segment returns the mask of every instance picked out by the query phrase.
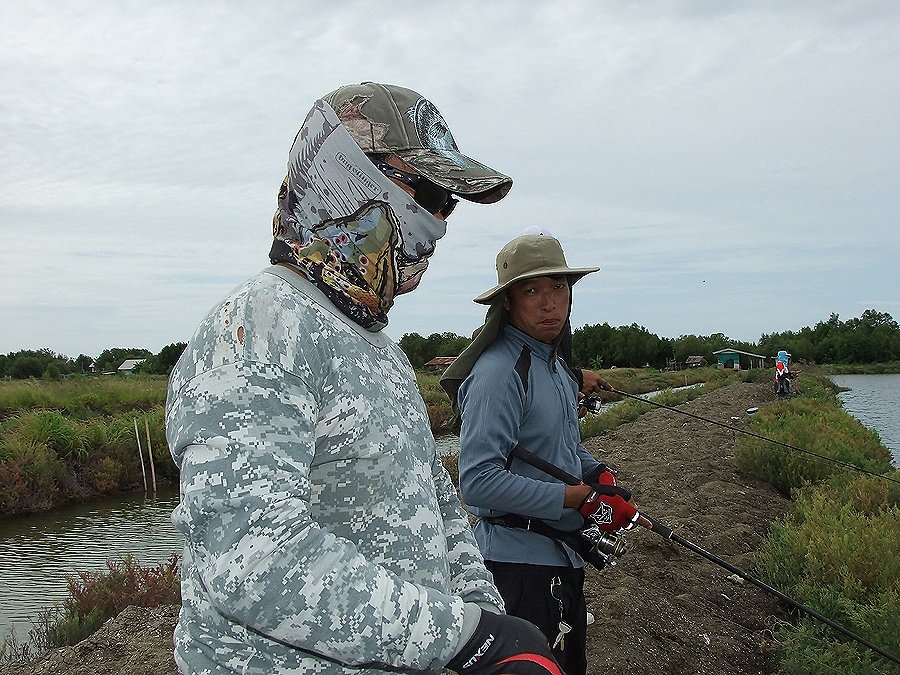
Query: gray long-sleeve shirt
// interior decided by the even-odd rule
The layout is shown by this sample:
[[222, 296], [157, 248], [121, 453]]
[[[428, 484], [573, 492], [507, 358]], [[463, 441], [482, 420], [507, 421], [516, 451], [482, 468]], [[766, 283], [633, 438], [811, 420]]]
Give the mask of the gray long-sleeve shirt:
[[[577, 510], [563, 508], [565, 486], [556, 479], [516, 458], [506, 469], [510, 452], [517, 444], [573, 475], [582, 476], [600, 464], [581, 444], [577, 412], [577, 384], [558, 359], [552, 360], [551, 346], [536, 340], [508, 324], [496, 341], [483, 352], [460, 388], [458, 398], [461, 420], [459, 469], [461, 494], [469, 510], [481, 519], [511, 514], [540, 519], [556, 529], [573, 530], [581, 527], [583, 520]], [[583, 565], [581, 558], [566, 546], [565, 553], [555, 541], [536, 533], [479, 520], [475, 529], [476, 539], [485, 558], [492, 561], [546, 565]], [[516, 366], [525, 347], [530, 351], [526, 388]]]
[[478, 615], [475, 603], [500, 611], [503, 603], [485, 568], [455, 490], [435, 450], [426, 411], [405, 354], [382, 333], [370, 333], [347, 321], [315, 288], [289, 270], [273, 266], [233, 291], [201, 324], [171, 376], [165, 425], [170, 448], [181, 471], [181, 501], [172, 518], [186, 539], [182, 577], [183, 607], [175, 635], [176, 663], [184, 673], [370, 673], [396, 669], [437, 671], [453, 656]]

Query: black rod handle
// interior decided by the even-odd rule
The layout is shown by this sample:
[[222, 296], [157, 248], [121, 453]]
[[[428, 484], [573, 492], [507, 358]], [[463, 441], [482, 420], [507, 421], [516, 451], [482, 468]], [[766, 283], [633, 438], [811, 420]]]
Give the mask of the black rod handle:
[[575, 486], [583, 484], [581, 480], [565, 471], [553, 464], [541, 458], [519, 445], [517, 445], [511, 450], [511, 454], [549, 475], [558, 479], [570, 486]]

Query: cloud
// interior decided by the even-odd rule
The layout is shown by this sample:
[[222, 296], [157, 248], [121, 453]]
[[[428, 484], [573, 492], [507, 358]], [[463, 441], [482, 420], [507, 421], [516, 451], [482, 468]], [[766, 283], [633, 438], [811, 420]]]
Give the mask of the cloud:
[[722, 332], [741, 339], [814, 324], [834, 311], [849, 319], [868, 307], [896, 312], [898, 232], [900, 148], [896, 111], [900, 105], [900, 9], [893, 2], [677, 2], [664, 6], [583, 1], [523, 4], [512, 0], [455, 2], [453, 9], [404, 0], [374, 8], [361, 1], [282, 3], [7, 3], [0, 8], [0, 129], [4, 160], [0, 165], [0, 310], [9, 318], [0, 351], [47, 346], [71, 355], [128, 343], [153, 349], [187, 338], [211, 305], [237, 283], [266, 265], [271, 217], [291, 140], [315, 98], [342, 84], [369, 79], [416, 87], [439, 105], [463, 151], [512, 175], [516, 183], [507, 200], [488, 206], [461, 204], [418, 291], [396, 300], [387, 333], [470, 332], [484, 314], [470, 299], [494, 283], [494, 256], [503, 243], [529, 225], [547, 226], [560, 238], [572, 262], [604, 268], [577, 288], [574, 319], [584, 323], [639, 324], [661, 335]]

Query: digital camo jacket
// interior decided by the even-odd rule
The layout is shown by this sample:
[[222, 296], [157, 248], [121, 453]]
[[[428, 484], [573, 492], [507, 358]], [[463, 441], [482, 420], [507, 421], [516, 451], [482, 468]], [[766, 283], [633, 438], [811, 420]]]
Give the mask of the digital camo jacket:
[[176, 662], [183, 673], [365, 673], [389, 670], [438, 670], [456, 653], [470, 601], [499, 610], [503, 604], [483, 563], [452, 484], [436, 452], [425, 408], [405, 354], [384, 335], [367, 331], [350, 322], [311, 285], [290, 270], [273, 266], [242, 286], [210, 312], [187, 347], [170, 380], [166, 414], [167, 440], [181, 472], [181, 500], [172, 520], [186, 538], [182, 576], [182, 611], [175, 635]]

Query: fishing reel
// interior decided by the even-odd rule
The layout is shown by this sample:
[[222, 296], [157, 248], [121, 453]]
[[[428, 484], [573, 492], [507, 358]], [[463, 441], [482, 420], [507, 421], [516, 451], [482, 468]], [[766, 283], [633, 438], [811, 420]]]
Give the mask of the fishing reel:
[[585, 408], [592, 414], [597, 414], [601, 411], [604, 401], [598, 397], [593, 395], [589, 395], [582, 398], [579, 405]]
[[579, 532], [582, 544], [578, 552], [584, 560], [598, 569], [603, 569], [607, 564], [616, 565], [616, 558], [623, 556], [626, 552], [627, 548], [624, 536], [614, 534], [602, 531], [598, 525], [589, 518], [590, 524]]

